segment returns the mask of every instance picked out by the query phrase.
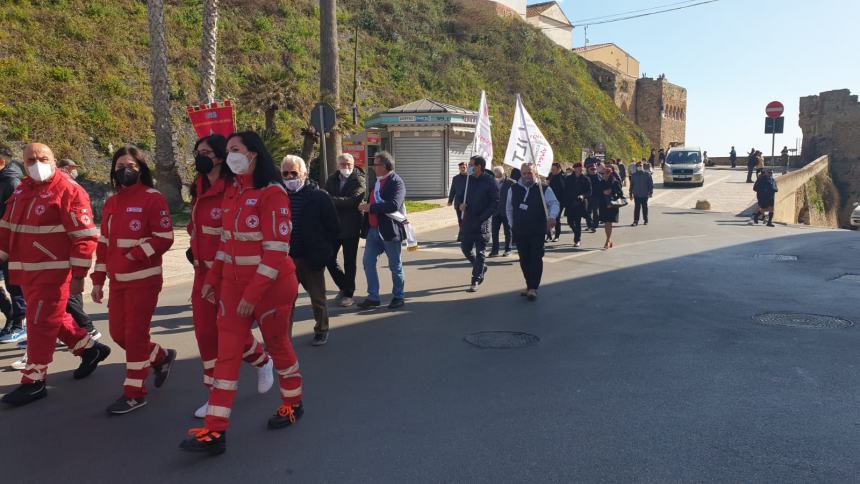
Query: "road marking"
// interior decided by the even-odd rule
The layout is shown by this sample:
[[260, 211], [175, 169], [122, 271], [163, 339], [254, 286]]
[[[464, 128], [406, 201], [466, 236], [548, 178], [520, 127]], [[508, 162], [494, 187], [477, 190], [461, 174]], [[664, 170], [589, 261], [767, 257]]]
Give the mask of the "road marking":
[[[683, 236], [671, 237], [646, 240], [619, 245], [618, 248], [627, 248], [651, 243], [689, 239], [708, 237], [708, 235], [702, 234], [703, 235]], [[597, 249], [586, 249], [586, 251], [573, 254], [559, 258], [544, 257], [544, 260], [549, 263], [556, 263], [583, 256], [598, 253], [603, 253], [605, 250]], [[613, 251], [618, 250], [613, 247]]]

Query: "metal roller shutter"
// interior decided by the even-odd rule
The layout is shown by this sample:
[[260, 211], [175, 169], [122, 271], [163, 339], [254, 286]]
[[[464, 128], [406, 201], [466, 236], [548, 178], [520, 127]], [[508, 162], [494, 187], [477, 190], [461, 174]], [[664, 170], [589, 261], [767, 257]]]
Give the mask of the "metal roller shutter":
[[469, 159], [472, 155], [473, 135], [468, 136], [451, 133], [449, 136], [449, 153], [448, 176], [446, 182], [446, 186], [450, 187], [450, 181], [454, 176], [458, 174], [458, 163], [463, 162], [468, 164]]
[[415, 136], [411, 133], [405, 132], [394, 138], [395, 171], [405, 180], [407, 198], [441, 198], [446, 196], [445, 188], [446, 184], [444, 177], [446, 175], [443, 136]]

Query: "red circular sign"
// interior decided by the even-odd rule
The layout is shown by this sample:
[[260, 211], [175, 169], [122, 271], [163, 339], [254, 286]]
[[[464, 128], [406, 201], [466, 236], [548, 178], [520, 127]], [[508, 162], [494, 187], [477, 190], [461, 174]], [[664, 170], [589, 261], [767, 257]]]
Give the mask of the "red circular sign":
[[773, 101], [767, 105], [766, 109], [766, 113], [768, 117], [773, 118], [779, 118], [784, 112], [784, 107], [782, 103], [778, 101]]

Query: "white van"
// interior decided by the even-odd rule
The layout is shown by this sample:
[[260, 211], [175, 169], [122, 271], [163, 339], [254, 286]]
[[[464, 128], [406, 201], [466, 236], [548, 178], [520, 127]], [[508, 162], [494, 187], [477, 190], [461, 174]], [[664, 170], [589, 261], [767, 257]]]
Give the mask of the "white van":
[[663, 167], [663, 174], [664, 186], [676, 184], [688, 184], [700, 186], [704, 186], [704, 179], [705, 165], [701, 149], [698, 147], [684, 146], [670, 148], [667, 154], [665, 160]]

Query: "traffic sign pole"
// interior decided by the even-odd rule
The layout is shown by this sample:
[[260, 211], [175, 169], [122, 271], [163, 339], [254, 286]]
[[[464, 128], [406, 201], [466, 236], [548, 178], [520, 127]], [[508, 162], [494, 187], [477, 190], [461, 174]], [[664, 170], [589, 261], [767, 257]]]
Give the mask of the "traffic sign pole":
[[778, 101], [773, 101], [766, 106], [766, 115], [773, 119], [772, 142], [772, 151], [771, 162], [772, 168], [776, 169], [775, 146], [775, 137], [778, 118], [780, 118], [784, 111], [784, 107], [782, 103]]

